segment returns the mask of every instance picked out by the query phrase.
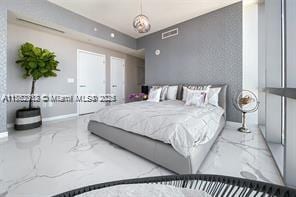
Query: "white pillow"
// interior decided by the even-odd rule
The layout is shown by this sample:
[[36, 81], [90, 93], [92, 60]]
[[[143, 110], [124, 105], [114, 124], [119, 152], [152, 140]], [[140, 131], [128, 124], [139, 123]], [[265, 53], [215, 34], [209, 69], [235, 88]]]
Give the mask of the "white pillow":
[[166, 100], [168, 89], [169, 86], [167, 85], [163, 86], [162, 87], [160, 99], [160, 101], [162, 101]]
[[205, 100], [206, 102], [206, 97], [207, 93], [205, 91], [201, 90], [192, 90], [188, 89], [187, 94], [186, 101], [185, 105], [194, 105], [198, 107], [204, 107], [206, 105]]
[[[188, 90], [203, 90], [208, 92], [211, 86], [212, 85], [207, 85], [203, 86], [183, 86], [183, 90], [182, 101], [184, 101], [185, 103], [186, 99]], [[206, 100], [208, 100], [207, 97]]]
[[168, 88], [170, 86], [167, 85], [163, 85], [165, 86], [153, 86], [151, 87], [155, 89], [156, 88], [161, 88], [161, 90], [160, 101], [164, 101], [166, 99]]
[[208, 95], [208, 104], [214, 105], [215, 106], [219, 106], [219, 94], [221, 90], [221, 88], [210, 88]]
[[149, 92], [148, 99], [147, 101], [155, 102], [159, 102], [160, 101], [160, 97], [162, 88], [158, 87], [158, 88], [153, 87], [155, 88], [151, 88]]
[[176, 100], [177, 94], [178, 86], [169, 86], [167, 92], [167, 100]]
[[188, 89], [187, 87], [183, 86], [183, 90], [182, 101], [186, 102]]

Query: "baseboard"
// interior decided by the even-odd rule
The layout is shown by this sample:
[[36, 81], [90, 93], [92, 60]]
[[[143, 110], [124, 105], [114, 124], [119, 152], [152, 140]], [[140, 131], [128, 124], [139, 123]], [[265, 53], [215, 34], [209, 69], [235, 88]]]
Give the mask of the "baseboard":
[[6, 130], [5, 132], [1, 132], [0, 135], [0, 139], [3, 138], [7, 138], [8, 136], [8, 132]]
[[[47, 123], [45, 122], [50, 122], [62, 120], [70, 118], [78, 117], [78, 114], [76, 113], [72, 113], [74, 114], [69, 114], [57, 116], [50, 117], [46, 118], [42, 118], [42, 122]], [[11, 128], [14, 127], [14, 123], [8, 123], [7, 126], [7, 128]]]
[[53, 121], [66, 119], [69, 118], [77, 117], [79, 115], [76, 113], [72, 113], [74, 114], [69, 114], [57, 116], [45, 118], [42, 119], [43, 122], [49, 122]]
[[237, 128], [241, 127], [241, 123], [238, 122], [226, 121], [226, 126], [231, 127], [237, 127]]
[[[229, 121], [226, 121], [226, 126], [231, 127], [233, 127], [238, 128], [242, 126], [242, 123]], [[251, 124], [253, 123], [248, 124], [247, 122], [247, 127], [252, 128], [259, 128], [258, 124], [253, 124], [255, 123]]]

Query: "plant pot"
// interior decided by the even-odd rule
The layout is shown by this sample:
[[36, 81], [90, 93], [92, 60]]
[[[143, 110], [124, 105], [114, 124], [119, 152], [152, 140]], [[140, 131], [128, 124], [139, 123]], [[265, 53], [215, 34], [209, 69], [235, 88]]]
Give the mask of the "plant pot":
[[33, 108], [29, 109], [21, 109], [16, 111], [16, 117], [15, 126], [15, 130], [24, 130], [37, 128], [41, 126], [42, 125], [41, 112], [40, 108]]

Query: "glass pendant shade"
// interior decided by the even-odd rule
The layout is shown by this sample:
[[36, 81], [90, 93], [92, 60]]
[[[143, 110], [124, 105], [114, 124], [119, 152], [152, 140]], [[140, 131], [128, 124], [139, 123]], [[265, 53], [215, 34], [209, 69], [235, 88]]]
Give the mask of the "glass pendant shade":
[[139, 33], [146, 33], [150, 30], [151, 26], [149, 20], [147, 16], [141, 14], [137, 16], [136, 16], [133, 22], [133, 26], [135, 30]]

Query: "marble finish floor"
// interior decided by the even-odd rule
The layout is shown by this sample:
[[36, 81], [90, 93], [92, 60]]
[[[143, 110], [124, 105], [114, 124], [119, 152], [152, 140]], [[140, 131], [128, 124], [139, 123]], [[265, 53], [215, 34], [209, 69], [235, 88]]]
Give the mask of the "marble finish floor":
[[[173, 173], [102, 139], [87, 132], [88, 115], [80, 118], [47, 124], [40, 129], [18, 132], [11, 131], [8, 139], [0, 142], [0, 197], [37, 197], [49, 196], [79, 187], [102, 182], [139, 177], [166, 175]], [[212, 174], [218, 174], [241, 177], [280, 184], [282, 184], [282, 180], [269, 152], [260, 133], [255, 130], [250, 134], [244, 134], [237, 132], [234, 128], [227, 126], [218, 139], [199, 171], [199, 173]]]

